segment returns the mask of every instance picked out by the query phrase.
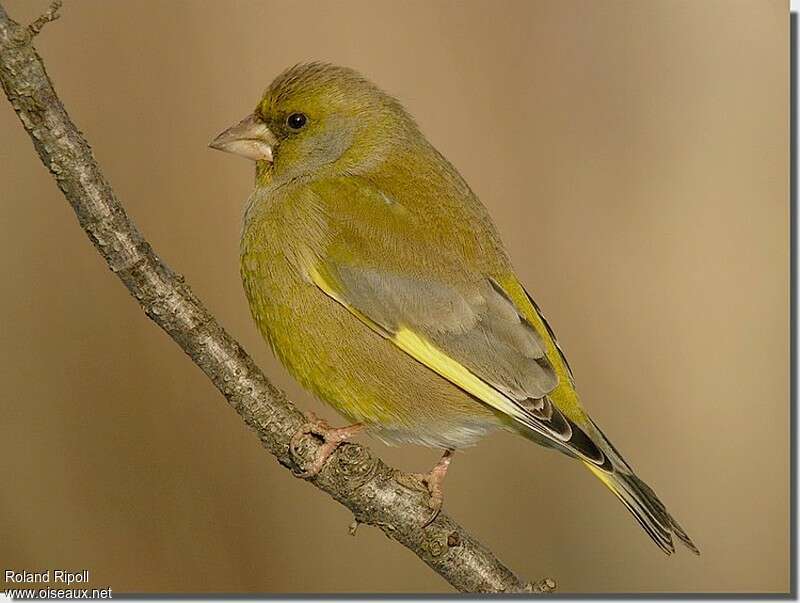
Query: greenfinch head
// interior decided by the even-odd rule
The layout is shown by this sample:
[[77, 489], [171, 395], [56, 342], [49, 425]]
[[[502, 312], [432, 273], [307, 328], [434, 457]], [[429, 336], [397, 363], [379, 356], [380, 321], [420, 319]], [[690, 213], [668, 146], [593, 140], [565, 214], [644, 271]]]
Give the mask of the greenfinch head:
[[363, 169], [365, 163], [373, 163], [390, 154], [394, 146], [419, 138], [418, 126], [398, 102], [352, 69], [319, 63], [289, 68], [276, 78], [267, 89], [252, 115], [220, 135], [210, 144], [214, 148], [235, 153], [270, 164], [262, 167], [274, 178], [287, 179], [323, 173], [330, 175]]

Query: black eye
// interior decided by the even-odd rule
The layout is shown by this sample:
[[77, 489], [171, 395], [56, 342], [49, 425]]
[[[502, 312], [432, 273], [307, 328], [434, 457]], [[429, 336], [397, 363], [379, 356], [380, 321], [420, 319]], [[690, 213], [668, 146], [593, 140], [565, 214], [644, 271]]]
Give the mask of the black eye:
[[287, 119], [287, 124], [291, 129], [298, 130], [302, 128], [307, 122], [307, 118], [305, 114], [301, 113], [292, 113]]

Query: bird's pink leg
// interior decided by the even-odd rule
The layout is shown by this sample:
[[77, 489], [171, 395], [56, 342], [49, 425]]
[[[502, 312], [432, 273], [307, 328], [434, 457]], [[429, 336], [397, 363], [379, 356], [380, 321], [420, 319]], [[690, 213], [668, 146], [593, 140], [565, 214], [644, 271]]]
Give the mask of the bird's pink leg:
[[435, 520], [441, 510], [443, 502], [443, 483], [454, 453], [453, 449], [447, 449], [444, 453], [438, 463], [426, 474], [414, 474], [427, 488], [430, 495], [428, 505], [433, 511], [431, 515], [422, 527], [427, 526]]
[[364, 429], [364, 425], [360, 423], [341, 428], [332, 428], [325, 420], [318, 418], [312, 411], [304, 412], [307, 422], [292, 437], [290, 444], [290, 452], [294, 458], [301, 458], [298, 451], [299, 443], [305, 435], [315, 435], [322, 439], [323, 443], [317, 450], [316, 458], [297, 475], [304, 478], [313, 476], [320, 472], [330, 456], [343, 442], [356, 435]]

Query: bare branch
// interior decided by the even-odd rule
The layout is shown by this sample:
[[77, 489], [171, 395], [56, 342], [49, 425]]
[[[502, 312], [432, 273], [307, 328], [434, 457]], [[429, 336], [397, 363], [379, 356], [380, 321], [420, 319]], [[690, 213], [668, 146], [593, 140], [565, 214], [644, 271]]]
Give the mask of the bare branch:
[[41, 15], [27, 27], [28, 32], [30, 33], [31, 37], [35, 37], [47, 23], [57, 20], [60, 16], [58, 13], [62, 5], [62, 0], [53, 0], [50, 5], [47, 11]]
[[[262, 445], [286, 467], [296, 471], [303, 460], [291, 457], [289, 444], [292, 436], [304, 422], [304, 417], [277, 387], [272, 385], [238, 343], [223, 330], [181, 277], [162, 262], [128, 217], [96, 163], [89, 146], [70, 119], [53, 88], [42, 62], [30, 42], [45, 24], [56, 18], [60, 2], [56, 0], [47, 12], [26, 28], [11, 20], [0, 4], [0, 83], [41, 158], [76, 213], [78, 221], [108, 265], [138, 301], [147, 316], [167, 332], [209, 378], [260, 439]], [[406, 546], [460, 592], [543, 592], [555, 589], [551, 579], [532, 584], [523, 582], [453, 520], [443, 513], [427, 527], [422, 527], [429, 513], [425, 491], [408, 486], [414, 478], [384, 464], [364, 446], [348, 443], [340, 447], [320, 473], [308, 480], [352, 511], [356, 522], [378, 526], [388, 537]], [[320, 443], [310, 436], [303, 447], [310, 458]]]

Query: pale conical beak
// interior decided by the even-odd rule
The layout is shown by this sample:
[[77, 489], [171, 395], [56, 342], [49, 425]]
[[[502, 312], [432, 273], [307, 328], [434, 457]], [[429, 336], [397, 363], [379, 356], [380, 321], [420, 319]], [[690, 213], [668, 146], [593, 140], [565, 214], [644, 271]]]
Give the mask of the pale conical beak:
[[235, 125], [222, 132], [209, 144], [211, 148], [235, 154], [256, 161], [260, 160], [273, 161], [273, 148], [277, 141], [274, 135], [265, 124], [254, 115], [250, 115]]

